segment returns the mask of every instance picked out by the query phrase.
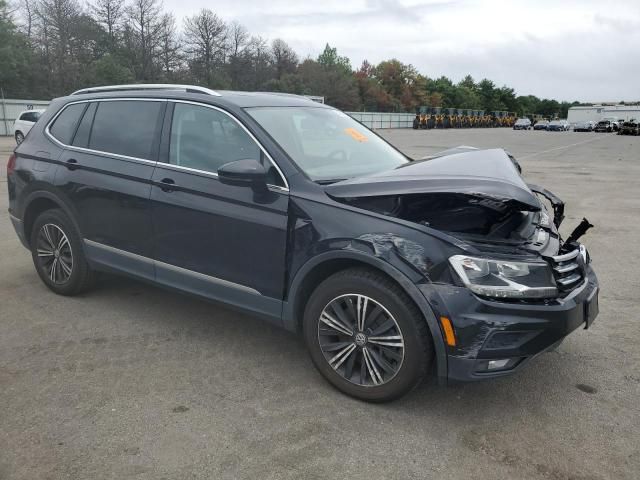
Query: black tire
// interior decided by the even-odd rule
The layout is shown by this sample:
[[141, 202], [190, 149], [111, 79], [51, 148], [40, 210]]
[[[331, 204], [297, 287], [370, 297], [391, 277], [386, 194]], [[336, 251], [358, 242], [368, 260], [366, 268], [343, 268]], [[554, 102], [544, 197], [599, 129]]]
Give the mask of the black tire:
[[18, 131], [15, 134], [15, 140], [17, 145], [20, 145], [24, 140], [24, 135], [22, 132]]
[[[362, 400], [372, 402], [387, 402], [401, 397], [418, 385], [429, 372], [433, 357], [433, 345], [426, 321], [420, 311], [402, 289], [383, 275], [365, 268], [354, 268], [338, 272], [322, 282], [311, 295], [305, 309], [303, 321], [304, 338], [315, 366], [330, 383], [343, 393]], [[329, 330], [320, 318], [329, 305], [343, 297], [366, 296], [373, 306], [370, 310], [362, 309], [370, 315], [363, 317], [370, 327], [365, 329], [364, 345], [357, 344], [357, 333], [350, 337], [346, 335], [335, 343], [354, 345], [353, 353], [347, 354], [342, 373], [333, 367], [326, 355], [332, 355], [337, 349], [326, 353], [328, 343], [321, 344], [321, 331]], [[389, 323], [389, 316], [395, 324], [393, 328], [403, 344], [401, 360], [386, 356], [391, 347], [376, 345], [370, 325], [377, 330], [384, 327], [374, 322]], [[365, 359], [365, 352], [371, 358], [375, 358], [380, 372], [384, 375], [383, 382], [373, 385], [375, 375], [368, 374]], [[357, 332], [358, 325], [351, 323], [352, 331]], [[345, 373], [350, 362], [352, 374]], [[382, 368], [383, 362], [390, 371]], [[345, 375], [349, 375], [354, 380], [348, 380]], [[399, 348], [394, 353], [399, 357]], [[383, 337], [374, 337], [379, 341]]]
[[[51, 209], [42, 213], [36, 218], [31, 231], [30, 242], [33, 262], [38, 274], [47, 287], [57, 294], [69, 296], [76, 295], [87, 290], [93, 285], [94, 273], [87, 262], [82, 246], [82, 240], [73, 223], [61, 209]], [[67, 239], [65, 243], [63, 236]]]

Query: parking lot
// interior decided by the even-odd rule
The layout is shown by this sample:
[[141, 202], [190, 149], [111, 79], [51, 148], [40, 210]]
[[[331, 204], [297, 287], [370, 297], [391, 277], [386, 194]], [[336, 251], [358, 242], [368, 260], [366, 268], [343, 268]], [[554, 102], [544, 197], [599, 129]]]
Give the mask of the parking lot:
[[[380, 132], [400, 149], [413, 156], [424, 156], [453, 146], [504, 147], [520, 160], [527, 181], [545, 186], [568, 203], [562, 231], [566, 236], [585, 215], [595, 226], [585, 238], [601, 283], [600, 315], [590, 330], [577, 330], [555, 351], [541, 355], [516, 376], [480, 383], [440, 387], [429, 381], [402, 400], [377, 406], [350, 399], [331, 388], [314, 369], [300, 339], [249, 316], [216, 305], [120, 277], [104, 276], [95, 290], [78, 298], [55, 296], [38, 279], [29, 254], [20, 244], [5, 213], [0, 214], [0, 479], [118, 479], [359, 478], [368, 479], [436, 478], [593, 480], [606, 479], [637, 479], [640, 475], [640, 265], [640, 138], [607, 134], [486, 129], [429, 131], [405, 129]], [[14, 144], [11, 138], [0, 137], [0, 211], [7, 212], [7, 187], [4, 164]]]

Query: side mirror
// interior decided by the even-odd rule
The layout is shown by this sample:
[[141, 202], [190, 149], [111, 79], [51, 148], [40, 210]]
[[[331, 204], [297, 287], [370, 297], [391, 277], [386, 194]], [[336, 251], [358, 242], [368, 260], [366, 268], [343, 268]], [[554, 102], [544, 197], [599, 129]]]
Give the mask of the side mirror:
[[243, 185], [261, 188], [266, 188], [267, 175], [267, 171], [263, 165], [253, 159], [241, 159], [222, 165], [218, 170], [218, 176], [220, 181], [225, 184], [239, 186]]

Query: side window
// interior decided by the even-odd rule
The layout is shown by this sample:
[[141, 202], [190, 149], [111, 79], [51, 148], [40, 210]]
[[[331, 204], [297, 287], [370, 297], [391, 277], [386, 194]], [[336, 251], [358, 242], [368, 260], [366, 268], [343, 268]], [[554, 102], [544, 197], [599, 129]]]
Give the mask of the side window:
[[86, 148], [88, 145], [90, 132], [93, 121], [97, 107], [97, 103], [95, 102], [89, 104], [89, 105], [85, 112], [79, 125], [72, 144], [74, 146]]
[[164, 102], [156, 101], [119, 100], [102, 102], [97, 106], [88, 144], [90, 149], [145, 159], [152, 159], [159, 117]]
[[64, 144], [68, 145], [72, 139], [81, 116], [87, 105], [86, 103], [80, 103], [67, 106], [58, 116], [49, 130], [50, 130], [51, 135]]
[[261, 150], [252, 138], [242, 129], [238, 123], [225, 114], [215, 109], [188, 104], [176, 103], [172, 120], [169, 161], [171, 164], [216, 173], [220, 166], [233, 161], [243, 159], [254, 159], [259, 162], [265, 162]]

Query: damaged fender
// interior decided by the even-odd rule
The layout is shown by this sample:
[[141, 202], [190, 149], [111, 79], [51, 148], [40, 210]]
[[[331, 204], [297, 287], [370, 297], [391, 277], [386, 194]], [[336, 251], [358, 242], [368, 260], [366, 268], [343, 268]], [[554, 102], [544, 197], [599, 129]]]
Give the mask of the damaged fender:
[[[437, 247], [440, 241], [431, 240], [421, 232], [399, 225], [390, 229], [397, 232], [369, 233], [371, 226], [377, 223], [380, 228], [391, 227], [386, 220], [369, 217], [361, 224], [362, 215], [339, 209], [325, 219], [322, 231], [317, 231], [311, 218], [318, 218], [319, 212], [314, 211], [317, 204], [300, 199], [294, 199], [290, 211], [290, 222], [295, 226], [290, 230], [288, 268], [290, 279], [290, 285], [283, 303], [282, 318], [283, 326], [291, 331], [297, 331], [299, 327], [298, 309], [301, 302], [305, 303], [304, 281], [318, 267], [337, 260], [351, 260], [380, 270], [396, 281], [416, 304], [423, 314], [429, 328], [433, 341], [438, 378], [444, 380], [447, 376], [447, 352], [436, 315], [422, 289], [429, 286], [428, 273], [433, 266], [428, 254], [430, 247], [440, 257], [444, 256]], [[424, 240], [419, 243], [411, 238]], [[360, 232], [351, 236], [354, 231]]]

